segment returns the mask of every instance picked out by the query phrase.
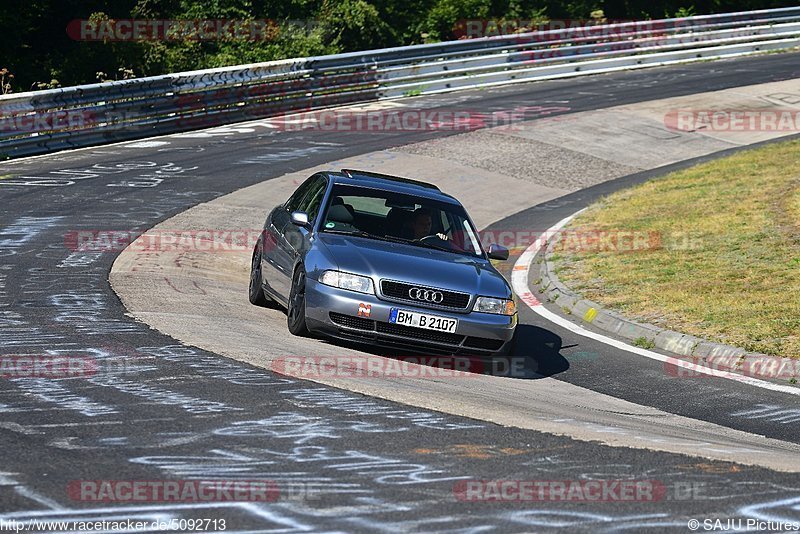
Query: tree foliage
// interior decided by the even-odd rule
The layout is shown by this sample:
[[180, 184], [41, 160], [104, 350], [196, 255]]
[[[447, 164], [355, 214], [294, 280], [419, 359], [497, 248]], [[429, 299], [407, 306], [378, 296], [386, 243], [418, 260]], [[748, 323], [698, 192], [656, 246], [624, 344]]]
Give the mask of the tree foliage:
[[[74, 85], [106, 80], [298, 57], [413, 44], [457, 38], [454, 29], [459, 21], [479, 19], [588, 19], [593, 11], [602, 10], [607, 19], [641, 19], [777, 7], [792, 4], [784, 0], [692, 0], [691, 5], [683, 0], [403, 0], [194, 0], [5, 0], [0, 16], [0, 69], [7, 69], [2, 81], [3, 90], [24, 91], [63, 85]], [[223, 39], [209, 40], [113, 41], [81, 41], [70, 38], [66, 30], [68, 22], [75, 20], [109, 20], [132, 19], [194, 20], [215, 19], [251, 21], [269, 19], [280, 29], [264, 40]]]

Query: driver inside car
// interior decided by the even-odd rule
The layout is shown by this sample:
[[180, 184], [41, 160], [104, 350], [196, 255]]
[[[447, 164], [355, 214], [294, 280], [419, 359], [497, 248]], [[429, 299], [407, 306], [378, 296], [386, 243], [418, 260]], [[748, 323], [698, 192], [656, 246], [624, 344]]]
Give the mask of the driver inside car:
[[[432, 235], [432, 215], [430, 210], [421, 206], [413, 212], [411, 227], [413, 231], [413, 239], [418, 240]], [[434, 234], [441, 239], [446, 241], [448, 238], [445, 234], [441, 233]]]

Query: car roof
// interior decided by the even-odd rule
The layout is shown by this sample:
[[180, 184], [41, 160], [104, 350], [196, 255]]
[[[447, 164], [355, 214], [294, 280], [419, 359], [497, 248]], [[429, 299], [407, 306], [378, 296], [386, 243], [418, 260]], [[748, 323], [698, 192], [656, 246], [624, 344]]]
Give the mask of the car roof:
[[366, 171], [351, 169], [342, 169], [342, 172], [330, 171], [326, 172], [334, 184], [351, 185], [408, 194], [420, 197], [461, 205], [454, 197], [441, 191], [438, 187], [432, 184], [406, 178]]

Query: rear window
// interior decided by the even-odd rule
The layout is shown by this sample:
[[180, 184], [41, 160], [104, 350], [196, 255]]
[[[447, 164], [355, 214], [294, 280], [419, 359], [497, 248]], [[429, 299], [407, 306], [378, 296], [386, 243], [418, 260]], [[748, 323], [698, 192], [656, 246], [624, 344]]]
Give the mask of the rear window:
[[341, 196], [343, 203], [347, 205], [351, 205], [355, 211], [384, 217], [387, 215], [391, 208], [385, 205], [384, 199], [380, 198], [360, 196]]

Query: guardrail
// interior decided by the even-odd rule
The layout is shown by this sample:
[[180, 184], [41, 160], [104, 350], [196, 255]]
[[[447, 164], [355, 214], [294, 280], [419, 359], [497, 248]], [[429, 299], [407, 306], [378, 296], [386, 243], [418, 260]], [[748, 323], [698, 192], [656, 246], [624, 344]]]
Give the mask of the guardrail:
[[571, 28], [279, 61], [0, 96], [0, 157], [16, 157], [164, 134], [346, 104], [497, 85], [744, 55], [800, 47], [800, 7], [786, 8]]

